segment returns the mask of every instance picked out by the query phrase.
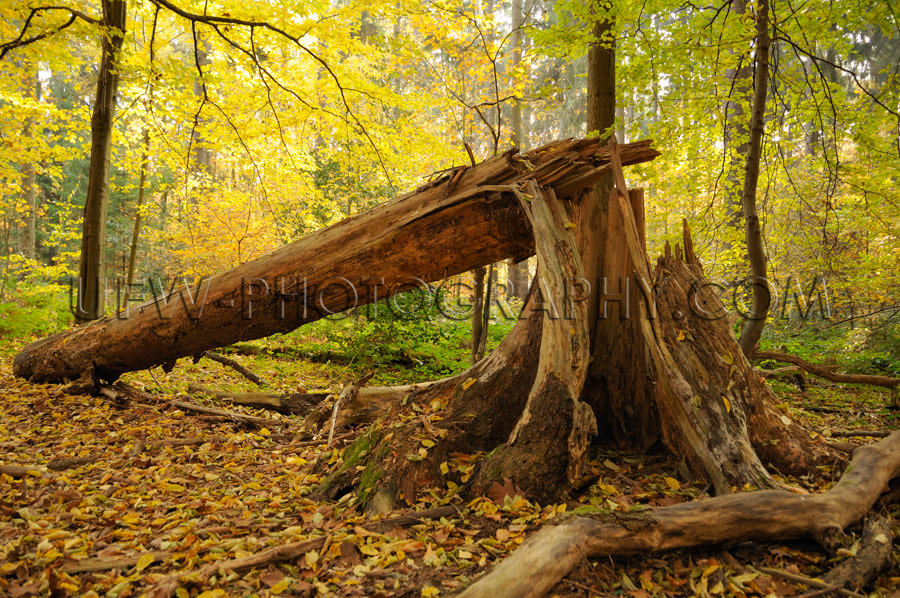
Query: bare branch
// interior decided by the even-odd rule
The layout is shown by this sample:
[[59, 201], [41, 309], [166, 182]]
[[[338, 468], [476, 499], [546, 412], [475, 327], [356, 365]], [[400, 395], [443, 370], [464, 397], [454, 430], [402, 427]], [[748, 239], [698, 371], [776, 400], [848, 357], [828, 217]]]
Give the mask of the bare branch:
[[[71, 26], [79, 19], [91, 24], [96, 25], [100, 25], [100, 20], [89, 16], [82, 12], [68, 7], [58, 6], [43, 6], [39, 7], [31, 8], [30, 12], [23, 25], [18, 36], [13, 40], [0, 45], [0, 60], [2, 60], [10, 50], [31, 44], [46, 38], [50, 37]], [[69, 19], [65, 22], [55, 28], [47, 30], [28, 38], [24, 38], [34, 18], [41, 13], [50, 11], [64, 11], [69, 13]]]

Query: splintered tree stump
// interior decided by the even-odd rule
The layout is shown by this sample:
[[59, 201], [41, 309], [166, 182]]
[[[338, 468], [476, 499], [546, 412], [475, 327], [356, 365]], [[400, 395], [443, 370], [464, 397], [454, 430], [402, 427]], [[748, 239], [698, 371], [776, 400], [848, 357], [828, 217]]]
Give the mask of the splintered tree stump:
[[[684, 249], [668, 250], [652, 270], [644, 246], [642, 194], [625, 192], [618, 148], [611, 142], [610, 161], [616, 184], [605, 203], [598, 202], [593, 189], [560, 198], [554, 185], [524, 184], [507, 190], [511, 195], [525, 198], [523, 209], [532, 228], [540, 268], [521, 319], [494, 353], [459, 375], [412, 394], [349, 449], [343, 466], [324, 481], [319, 492], [333, 497], [356, 489], [374, 511], [390, 510], [400, 498], [411, 501], [425, 488], [444, 485], [448, 479], [462, 485], [469, 496], [484, 493], [492, 484], [509, 479], [530, 498], [545, 501], [564, 496], [578, 474], [583, 453], [599, 419], [608, 439], [645, 449], [659, 441], [699, 477], [709, 481], [717, 494], [728, 494], [736, 488], [777, 486], [765, 466], [771, 464], [783, 472], [806, 472], [834, 453], [773, 408], [772, 394], [742, 355], [720, 302], [706, 282], [685, 227]], [[487, 457], [464, 475], [439, 468], [456, 455], [487, 451]], [[611, 294], [620, 295], [618, 320], [602, 312]], [[630, 301], [620, 294], [625, 284], [632, 284]], [[596, 219], [605, 223], [599, 231], [589, 223]]]

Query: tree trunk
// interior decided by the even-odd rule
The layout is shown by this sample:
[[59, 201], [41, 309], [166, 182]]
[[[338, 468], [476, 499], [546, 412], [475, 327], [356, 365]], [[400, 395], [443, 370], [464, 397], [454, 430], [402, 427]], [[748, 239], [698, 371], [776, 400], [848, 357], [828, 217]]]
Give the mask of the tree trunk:
[[[609, 168], [609, 151], [595, 139], [555, 142], [519, 157], [513, 150], [470, 168], [463, 168], [384, 205], [356, 215], [258, 259], [190, 287], [187, 282], [164, 291], [154, 284], [156, 297], [82, 329], [66, 332], [30, 344], [16, 358], [13, 369], [18, 376], [49, 383], [88, 375], [111, 381], [122, 373], [158, 365], [171, 366], [179, 357], [199, 355], [206, 350], [293, 329], [303, 324], [408, 289], [409, 285], [441, 280], [479, 266], [510, 258], [521, 260], [532, 253], [533, 242], [522, 213], [509, 190], [511, 184], [532, 179], [542, 186], [552, 185], [572, 196], [591, 184]], [[658, 155], [645, 141], [622, 148], [625, 163], [643, 162]]]
[[517, 298], [523, 301], [527, 298], [530, 285], [528, 267], [528, 261], [517, 262], [511, 259], [507, 261], [507, 283], [506, 294], [508, 298]]
[[[749, 49], [741, 54], [736, 68], [727, 70], [725, 74], [728, 79], [729, 93], [724, 105], [724, 142], [726, 159], [725, 172], [724, 199], [729, 221], [736, 231], [740, 229], [742, 217], [742, 185], [749, 146], [748, 116], [743, 106], [752, 104], [753, 96], [753, 70]], [[733, 0], [730, 11], [739, 22], [747, 14], [747, 0]], [[730, 242], [726, 241], [726, 245], [730, 247]]]
[[127, 267], [125, 286], [122, 302], [122, 306], [127, 306], [131, 296], [131, 291], [134, 275], [137, 247], [142, 225], [142, 209], [145, 197], [148, 160], [148, 156], [150, 147], [150, 139], [149, 128], [145, 125], [143, 133], [143, 148], [141, 157], [139, 181], [138, 196], [135, 212], [134, 223]]
[[[25, 210], [24, 226], [19, 233], [19, 252], [28, 259], [35, 259], [36, 253], [36, 220], [38, 188], [36, 178], [36, 156], [30, 156], [29, 160], [22, 166], [22, 187]], [[33, 133], [32, 129], [34, 122], [34, 118], [30, 116], [25, 119], [22, 134], [23, 138], [31, 140]], [[41, 82], [39, 76], [35, 74], [33, 88], [27, 91], [34, 94], [34, 99], [39, 102], [41, 97]]]
[[91, 153], [88, 186], [84, 215], [79, 276], [79, 287], [76, 320], [82, 322], [99, 319], [105, 312], [105, 253], [106, 219], [109, 189], [110, 156], [119, 74], [118, 61], [124, 37], [126, 18], [126, 0], [104, 0], [102, 4], [105, 34], [102, 43], [102, 53], [91, 125]]
[[749, 357], [754, 351], [762, 334], [769, 308], [771, 296], [767, 280], [767, 259], [764, 250], [756, 200], [761, 154], [761, 147], [765, 124], [764, 118], [765, 114], [768, 76], [768, 57], [770, 41], [768, 27], [768, 0], [759, 0], [757, 20], [755, 83], [749, 145], [745, 173], [742, 200], [745, 228], [745, 236], [751, 274], [749, 281], [752, 287], [752, 307], [742, 329], [739, 342], [744, 355]]
[[485, 324], [483, 314], [485, 309], [489, 309], [489, 297], [487, 307], [485, 307], [486, 302], [485, 297], [486, 285], [485, 281], [487, 270], [484, 266], [474, 269], [473, 275], [472, 322], [471, 347], [471, 363], [477, 363], [483, 356], [482, 341]]

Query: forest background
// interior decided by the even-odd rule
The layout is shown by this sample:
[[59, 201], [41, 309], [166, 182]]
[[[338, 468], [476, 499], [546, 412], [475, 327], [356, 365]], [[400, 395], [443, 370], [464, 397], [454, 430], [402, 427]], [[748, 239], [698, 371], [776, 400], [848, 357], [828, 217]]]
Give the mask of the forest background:
[[[149, 299], [150, 280], [163, 282], [221, 272], [406, 191], [445, 169], [479, 160], [513, 147], [532, 148], [554, 139], [607, 133], [587, 130], [587, 51], [592, 43], [615, 49], [616, 133], [620, 142], [652, 137], [662, 157], [629, 170], [630, 185], [645, 187], [649, 255], [681, 237], [681, 219], [687, 218], [707, 274], [738, 313], [746, 299], [739, 284], [748, 274], [740, 200], [753, 81], [755, 15], [742, 0], [707, 5], [659, 0], [617, 2], [612, 6], [573, 2], [400, 2], [178, 3], [177, 9], [236, 21], [214, 24], [183, 18], [168, 2], [128, 1], [111, 150], [105, 258], [109, 312], [121, 301], [135, 239], [134, 291]], [[778, 2], [771, 4], [772, 48], [757, 200], [770, 281], [778, 292], [762, 342], [817, 361], [831, 360], [852, 371], [900, 375], [900, 192], [897, 187], [900, 152], [900, 27], [892, 3]], [[18, 0], [0, 6], [0, 41], [40, 37], [34, 44], [2, 47], [0, 89], [0, 331], [7, 352], [27, 340], [63, 329], [72, 322], [72, 282], [77, 276], [90, 159], [91, 119], [101, 54], [100, 7], [84, 1], [45, 11]], [[468, 318], [456, 322], [428, 312], [420, 322], [380, 322], [364, 317], [314, 323], [297, 338], [308, 349], [372, 365], [402, 355], [426, 377], [458, 370], [467, 362]], [[494, 345], [513, 322], [501, 322], [491, 330]], [[273, 27], [245, 27], [239, 21], [266, 22]], [[602, 19], [614, 24], [600, 31], [592, 25]]]

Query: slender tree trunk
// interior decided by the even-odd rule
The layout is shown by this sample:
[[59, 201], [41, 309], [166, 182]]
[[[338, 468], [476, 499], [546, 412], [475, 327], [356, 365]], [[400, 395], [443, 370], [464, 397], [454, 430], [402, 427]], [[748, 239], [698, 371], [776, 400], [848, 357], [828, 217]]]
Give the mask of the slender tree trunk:
[[119, 74], [118, 62], [124, 36], [126, 19], [126, 0], [103, 0], [103, 24], [106, 31], [102, 43], [102, 56], [99, 72], [91, 126], [91, 155], [87, 196], [85, 205], [79, 276], [79, 288], [76, 318], [78, 322], [86, 322], [101, 317], [105, 310], [105, 253], [106, 219], [109, 191], [110, 156]]
[[133, 283], [137, 248], [142, 224], [142, 209], [144, 201], [146, 188], [146, 182], [150, 144], [150, 139], [149, 128], [145, 125], [143, 133], [143, 148], [141, 157], [139, 186], [132, 237], [129, 254], [126, 276], [125, 288], [122, 301], [123, 308], [127, 306], [131, 293], [131, 287]]
[[[194, 166], [198, 174], [209, 176], [212, 172], [212, 154], [204, 134], [205, 120], [201, 114], [197, 119], [192, 141], [194, 156]], [[209, 43], [197, 33], [196, 60], [202, 68], [211, 63], [208, 56]], [[194, 82], [194, 93], [201, 102], [204, 97], [204, 82], [198, 78]]]
[[762, 334], [770, 304], [771, 297], [767, 281], [767, 259], [763, 246], [763, 242], [756, 201], [761, 156], [762, 140], [764, 132], [768, 74], [768, 58], [770, 45], [768, 15], [768, 0], [759, 0], [757, 15], [757, 38], [755, 83], [749, 145], [745, 172], [742, 202], [745, 226], [745, 238], [750, 266], [752, 291], [752, 305], [751, 312], [745, 322], [741, 332], [739, 343], [744, 355], [751, 356]]
[[480, 267], [473, 271], [474, 278], [473, 287], [473, 311], [472, 315], [471, 358], [473, 364], [477, 363], [483, 357], [483, 353], [481, 349], [481, 342], [484, 326], [483, 314], [485, 302], [485, 292], [486, 288], [485, 279], [487, 270], [486, 267]]
[[[741, 53], [739, 61], [735, 68], [726, 71], [728, 96], [724, 104], [724, 136], [725, 168], [724, 199], [728, 220], [732, 227], [736, 239], [741, 228], [743, 212], [742, 205], [743, 178], [749, 147], [749, 139], [748, 116], [744, 106], [750, 106], [753, 98], [753, 68], [750, 57], [750, 51]], [[743, 19], [747, 12], [747, 0], [734, 0], [731, 6], [731, 12], [737, 20]], [[726, 238], [724, 245], [726, 249], [731, 247], [731, 238]]]
[[[36, 157], [32, 155], [22, 168], [22, 186], [25, 209], [24, 227], [20, 230], [18, 241], [20, 253], [27, 258], [34, 259], [36, 255], [36, 217], [38, 189], [36, 179]], [[25, 119], [22, 134], [24, 139], [31, 139], [33, 134], [34, 118], [30, 116]], [[40, 102], [41, 94], [41, 82], [39, 76], [35, 73], [33, 91], [35, 100]]]

